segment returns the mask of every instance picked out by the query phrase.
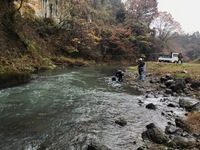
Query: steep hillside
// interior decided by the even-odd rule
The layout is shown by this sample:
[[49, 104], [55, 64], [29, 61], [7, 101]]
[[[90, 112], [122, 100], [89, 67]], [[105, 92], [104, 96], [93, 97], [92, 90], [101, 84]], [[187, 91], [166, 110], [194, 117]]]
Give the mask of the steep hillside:
[[94, 63], [118, 63], [122, 64], [127, 63], [135, 64], [138, 57], [146, 55], [146, 59], [150, 58], [151, 54], [156, 48], [154, 36], [151, 35], [151, 30], [145, 25], [139, 22], [136, 22], [125, 16], [125, 9], [123, 4], [120, 0], [116, 1], [111, 0], [101, 1], [93, 1], [89, 0], [85, 1], [79, 1], [73, 2], [61, 1], [58, 14], [62, 14], [59, 20], [54, 18], [55, 10], [49, 13], [49, 17], [44, 16], [44, 18], [36, 16], [37, 13], [35, 8], [31, 7], [26, 1], [18, 0], [19, 3], [13, 3], [15, 0], [1, 0], [0, 5], [3, 9], [0, 9], [0, 81], [10, 80], [16, 77], [20, 80], [29, 77], [30, 73], [36, 72], [41, 69], [54, 68], [58, 65], [70, 66], [77, 65], [79, 66]]

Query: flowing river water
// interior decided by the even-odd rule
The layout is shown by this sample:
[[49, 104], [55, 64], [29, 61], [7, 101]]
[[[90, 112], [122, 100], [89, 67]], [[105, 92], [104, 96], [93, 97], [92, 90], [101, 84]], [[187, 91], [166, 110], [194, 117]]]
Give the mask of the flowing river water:
[[[138, 104], [138, 100], [144, 98], [136, 90], [125, 82], [119, 83], [111, 81], [111, 76], [115, 74], [116, 67], [92, 67], [88, 68], [60, 69], [49, 72], [40, 73], [39, 77], [27, 84], [16, 87], [0, 90], [0, 150], [37, 150], [42, 147], [45, 147], [49, 150], [86, 150], [88, 145], [92, 142], [97, 142], [114, 150], [133, 150], [140, 146], [141, 140], [142, 142], [141, 134], [145, 129], [146, 125], [152, 122], [156, 122], [163, 128], [166, 124], [166, 118], [161, 115], [162, 108], [158, 111], [149, 110]], [[114, 122], [120, 117], [124, 117], [128, 123], [123, 128]]]

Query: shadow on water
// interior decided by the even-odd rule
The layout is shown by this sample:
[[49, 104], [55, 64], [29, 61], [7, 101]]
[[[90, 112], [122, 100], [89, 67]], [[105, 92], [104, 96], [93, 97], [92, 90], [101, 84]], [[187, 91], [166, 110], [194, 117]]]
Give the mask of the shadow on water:
[[[158, 117], [161, 112], [147, 111], [145, 108], [138, 105], [138, 101], [141, 97], [137, 91], [124, 82], [120, 83], [111, 81], [111, 77], [115, 74], [117, 67], [90, 67], [92, 68], [61, 69], [40, 73], [39, 77], [29, 84], [0, 91], [0, 148], [6, 150], [34, 150], [47, 148], [51, 150], [84, 150], [92, 142], [98, 142], [114, 150], [129, 149], [139, 146], [134, 143], [140, 143], [141, 139], [141, 132], [149, 122], [155, 121], [161, 123], [163, 122], [164, 118]], [[115, 120], [120, 117], [123, 117], [127, 120], [128, 124], [123, 128], [115, 124]]]

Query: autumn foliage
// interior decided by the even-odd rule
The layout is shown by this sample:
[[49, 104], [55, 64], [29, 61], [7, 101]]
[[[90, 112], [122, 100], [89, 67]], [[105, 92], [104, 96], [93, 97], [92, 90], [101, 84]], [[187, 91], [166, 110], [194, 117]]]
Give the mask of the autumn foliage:
[[[151, 24], [157, 17], [162, 19], [163, 13], [159, 13], [157, 9], [157, 0], [141, 1], [143, 0], [128, 0], [125, 4], [118, 0], [106, 0], [102, 1], [96, 0], [66, 1], [62, 0], [54, 1], [50, 0], [48, 6], [45, 1], [33, 0], [0, 0], [0, 37], [1, 47], [0, 51], [1, 63], [5, 68], [9, 68], [14, 65], [9, 62], [14, 62], [21, 59], [28, 62], [26, 66], [19, 69], [31, 71], [50, 66], [54, 63], [54, 60], [59, 60], [64, 57], [67, 58], [88, 60], [93, 62], [100, 63], [104, 62], [109, 63], [136, 63], [136, 59], [142, 56], [147, 60], [156, 60], [159, 55], [164, 50], [168, 51], [167, 41], [170, 41], [172, 36], [168, 37], [163, 34], [157, 35], [159, 28], [151, 28]], [[195, 58], [198, 54], [186, 52]], [[168, 35], [175, 35], [173, 31], [170, 31]], [[172, 18], [170, 27], [170, 29], [174, 22]], [[165, 29], [161, 29], [160, 33], [164, 33]], [[170, 17], [166, 13], [165, 19]], [[162, 38], [162, 35], [167, 38]]]

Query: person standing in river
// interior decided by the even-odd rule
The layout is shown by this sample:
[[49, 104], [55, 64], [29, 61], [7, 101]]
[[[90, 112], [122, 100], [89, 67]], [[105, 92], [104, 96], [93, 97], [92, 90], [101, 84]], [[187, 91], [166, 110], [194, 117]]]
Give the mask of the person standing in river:
[[118, 79], [118, 81], [122, 82], [123, 80], [124, 72], [121, 70], [117, 70], [116, 73], [116, 75], [115, 75]]
[[139, 58], [138, 63], [138, 67], [139, 79], [141, 80], [145, 80], [144, 74], [146, 70], [145, 63], [142, 58]]

